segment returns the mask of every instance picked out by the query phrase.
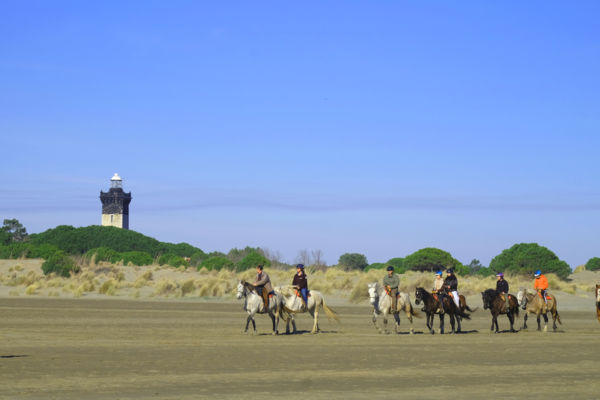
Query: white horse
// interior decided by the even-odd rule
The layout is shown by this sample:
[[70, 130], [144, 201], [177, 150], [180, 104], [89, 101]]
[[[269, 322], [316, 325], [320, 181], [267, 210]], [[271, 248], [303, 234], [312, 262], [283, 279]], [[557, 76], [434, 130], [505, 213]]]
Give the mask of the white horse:
[[[383, 287], [377, 281], [372, 283], [368, 283], [368, 291], [371, 305], [373, 306], [373, 313], [372, 322], [376, 329], [383, 333], [387, 333], [387, 318], [391, 313], [392, 300]], [[410, 330], [410, 334], [414, 334], [413, 321], [413, 316], [418, 316], [414, 311], [408, 294], [403, 292], [399, 292], [397, 304], [397, 311], [405, 310], [404, 311], [411, 324]], [[378, 327], [376, 321], [379, 314], [383, 314], [383, 330]], [[395, 313], [395, 331], [397, 334], [400, 323], [399, 315]]]
[[294, 314], [308, 312], [314, 318], [313, 328], [311, 333], [316, 333], [320, 331], [318, 323], [318, 317], [319, 307], [322, 307], [328, 317], [333, 319], [339, 322], [339, 318], [335, 312], [327, 306], [320, 291], [310, 290], [306, 308], [302, 299], [298, 295], [295, 287], [291, 286], [289, 287], [280, 287], [275, 290], [278, 291], [283, 295], [283, 309], [289, 316], [286, 320], [286, 333], [290, 333], [289, 324], [292, 323], [293, 329], [292, 333], [296, 333], [296, 326], [294, 318]]
[[253, 334], [257, 335], [256, 324], [254, 318], [254, 314], [267, 314], [271, 317], [273, 325], [273, 335], [278, 335], [278, 329], [279, 319], [281, 312], [282, 300], [282, 296], [277, 293], [269, 300], [269, 304], [266, 311], [262, 297], [263, 296], [258, 295], [253, 285], [244, 281], [240, 281], [237, 286], [237, 299], [245, 298], [244, 309], [248, 314], [244, 333], [247, 333], [249, 324], [251, 321], [253, 325]]

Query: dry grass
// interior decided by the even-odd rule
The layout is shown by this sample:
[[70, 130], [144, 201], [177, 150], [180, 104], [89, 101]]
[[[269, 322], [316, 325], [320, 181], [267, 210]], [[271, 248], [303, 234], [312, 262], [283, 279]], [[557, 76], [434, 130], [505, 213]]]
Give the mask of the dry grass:
[[[65, 278], [52, 274], [45, 276], [40, 272], [41, 261], [35, 269], [28, 259], [13, 265], [5, 265], [5, 269], [0, 269], [0, 285], [16, 288], [9, 295], [15, 296], [19, 294], [57, 296], [62, 292], [74, 297], [87, 296], [125, 296], [133, 298], [148, 297], [203, 297], [234, 298], [238, 281], [243, 280], [253, 282], [256, 277], [255, 269], [239, 272], [227, 270], [216, 271], [203, 269], [199, 270], [161, 266], [129, 267], [93, 262], [81, 265], [81, 273]], [[387, 273], [381, 270], [372, 270], [367, 272], [349, 271], [333, 267], [325, 269], [316, 269], [308, 272], [309, 287], [326, 295], [344, 298], [351, 302], [359, 303], [368, 301], [367, 284], [371, 282], [380, 282]], [[572, 280], [562, 281], [552, 274], [547, 274], [551, 290], [587, 297], [594, 291], [598, 274], [578, 268], [578, 273], [572, 275]], [[413, 297], [416, 287], [433, 288], [434, 275], [430, 273], [408, 272], [400, 275], [401, 283], [400, 290], [408, 293]], [[466, 295], [475, 295], [489, 288], [495, 288], [496, 277], [459, 277], [459, 291]], [[288, 270], [272, 269], [268, 270], [273, 286], [290, 286], [296, 269], [292, 268]], [[506, 276], [513, 293], [520, 287], [533, 287], [533, 280], [524, 276]]]

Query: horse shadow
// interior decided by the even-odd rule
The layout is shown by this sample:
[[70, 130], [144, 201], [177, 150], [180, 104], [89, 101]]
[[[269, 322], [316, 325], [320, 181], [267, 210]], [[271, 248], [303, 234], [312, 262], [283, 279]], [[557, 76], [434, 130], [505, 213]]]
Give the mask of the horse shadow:
[[29, 357], [29, 355], [0, 355], [0, 359], [4, 359], [17, 358]]

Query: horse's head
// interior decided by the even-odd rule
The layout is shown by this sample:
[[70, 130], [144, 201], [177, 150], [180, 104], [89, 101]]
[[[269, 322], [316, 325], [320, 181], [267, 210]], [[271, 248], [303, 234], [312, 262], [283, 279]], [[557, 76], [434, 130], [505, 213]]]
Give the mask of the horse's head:
[[599, 303], [600, 303], [600, 285], [597, 284], [596, 287], [596, 302]]
[[482, 294], [482, 298], [483, 304], [484, 309], [491, 309], [491, 303], [496, 294], [496, 293], [494, 289], [488, 289], [481, 293]]
[[368, 283], [368, 292], [371, 305], [375, 305], [379, 296], [378, 293], [377, 288], [378, 290], [378, 284], [375, 282], [371, 283]]
[[419, 305], [422, 300], [423, 302], [424, 298], [424, 293], [426, 292], [424, 288], [420, 287], [417, 287], [415, 293], [415, 304]]
[[517, 294], [518, 305], [525, 309], [527, 304], [528, 299], [526, 295], [526, 291], [524, 288], [520, 288]]
[[237, 287], [237, 292], [236, 297], [238, 300], [245, 296], [246, 295], [244, 281], [239, 281]]

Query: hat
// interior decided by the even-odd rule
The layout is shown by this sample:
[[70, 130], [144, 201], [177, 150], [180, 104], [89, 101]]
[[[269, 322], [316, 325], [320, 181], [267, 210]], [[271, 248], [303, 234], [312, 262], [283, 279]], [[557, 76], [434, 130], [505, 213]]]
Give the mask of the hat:
[[453, 269], [451, 268], [449, 268], [445, 271], [448, 273], [453, 273]]
[[505, 275], [501, 272], [499, 272], [495, 275], [498, 277], [502, 277]]
[[303, 270], [304, 269], [304, 265], [302, 264], [297, 264], [296, 268], [299, 269]]
[[392, 266], [388, 266], [387, 269], [387, 271], [394, 271], [394, 267]]
[[539, 277], [541, 274], [541, 269], [540, 271], [539, 269], [535, 271], [534, 275], [535, 277]]
[[435, 272], [435, 276], [436, 275], [442, 276], [442, 272], [443, 271], [439, 270]]

